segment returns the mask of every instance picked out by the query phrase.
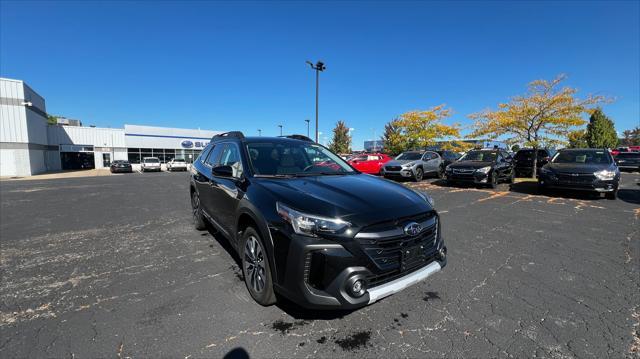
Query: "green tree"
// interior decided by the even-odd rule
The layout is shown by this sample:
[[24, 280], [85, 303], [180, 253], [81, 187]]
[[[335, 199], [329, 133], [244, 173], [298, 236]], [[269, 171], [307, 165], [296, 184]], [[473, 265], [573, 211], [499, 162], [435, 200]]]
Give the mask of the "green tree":
[[512, 153], [513, 152], [516, 152], [520, 150], [520, 146], [518, 144], [514, 144], [511, 148]]
[[524, 95], [514, 97], [509, 102], [499, 104], [497, 110], [487, 110], [468, 116], [476, 121], [475, 130], [469, 137], [474, 138], [486, 136], [492, 139], [503, 137], [507, 143], [521, 143], [534, 149], [532, 178], [536, 178], [537, 149], [545, 145], [552, 146], [563, 143], [569, 132], [584, 124], [583, 113], [589, 113], [593, 106], [607, 100], [602, 96], [589, 96], [585, 99], [580, 99], [576, 97], [577, 90], [570, 87], [561, 87], [562, 81], [566, 78], [563, 74], [550, 81], [546, 80], [535, 80], [529, 84], [528, 92]]
[[47, 114], [47, 122], [48, 124], [53, 125], [57, 124], [57, 120], [59, 116], [51, 115]]
[[390, 155], [396, 155], [402, 152], [407, 150], [409, 148], [409, 144], [407, 141], [407, 137], [402, 133], [402, 128], [397, 119], [385, 124], [385, 132], [382, 137], [383, 145], [383, 151]]
[[617, 134], [613, 123], [602, 111], [598, 106], [591, 114], [586, 132], [586, 141], [589, 147], [594, 148], [614, 148], [617, 146], [618, 142]]
[[349, 129], [346, 125], [344, 121], [338, 121], [333, 131], [333, 139], [329, 145], [329, 149], [335, 153], [342, 154], [351, 152], [351, 137], [349, 134]]
[[586, 131], [584, 130], [578, 130], [568, 133], [567, 137], [569, 144], [569, 148], [585, 148], [589, 147], [586, 140]]
[[623, 131], [623, 138], [621, 142], [622, 147], [623, 146], [640, 146], [640, 126], [638, 126], [631, 130], [627, 130]]
[[[447, 109], [444, 104], [422, 111], [412, 111], [402, 114], [397, 121], [407, 139], [409, 146], [414, 147], [423, 148], [435, 145], [437, 140], [454, 137], [455, 138], [460, 137], [459, 127], [457, 124], [451, 125], [446, 125], [441, 122], [451, 116], [451, 109]], [[449, 141], [446, 146], [453, 146], [454, 141]]]

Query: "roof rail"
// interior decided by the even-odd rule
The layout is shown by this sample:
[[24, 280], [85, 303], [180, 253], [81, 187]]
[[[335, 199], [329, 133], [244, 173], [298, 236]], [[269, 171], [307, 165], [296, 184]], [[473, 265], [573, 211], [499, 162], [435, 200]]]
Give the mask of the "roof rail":
[[226, 138], [233, 137], [243, 139], [244, 137], [243, 133], [240, 131], [232, 131], [224, 133], [214, 135], [211, 140], [212, 141], [220, 140]]
[[294, 134], [290, 135], [280, 136], [278, 137], [294, 139], [299, 140], [310, 142], [314, 142], [313, 140], [306, 136], [297, 134]]

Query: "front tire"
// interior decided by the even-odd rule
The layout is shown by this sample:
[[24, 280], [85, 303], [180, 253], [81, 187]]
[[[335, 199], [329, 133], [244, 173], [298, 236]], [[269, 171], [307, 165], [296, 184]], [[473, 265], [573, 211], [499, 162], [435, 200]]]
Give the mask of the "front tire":
[[498, 186], [498, 180], [497, 175], [495, 171], [493, 171], [491, 175], [490, 182], [489, 186], [491, 187], [489, 188], [496, 189]]
[[413, 178], [415, 182], [419, 182], [422, 181], [424, 174], [423, 169], [421, 168], [417, 168], [414, 175], [414, 178]]
[[198, 193], [194, 190], [191, 195], [192, 213], [192, 218], [194, 226], [196, 230], [206, 230], [206, 224], [204, 216], [203, 216], [200, 202]]
[[244, 232], [242, 237], [241, 244], [242, 251], [241, 256], [243, 273], [246, 286], [252, 298], [262, 306], [272, 305], [277, 301], [273, 289], [273, 284], [268, 256], [266, 252], [262, 240], [254, 228], [248, 227]]
[[616, 200], [617, 198], [617, 194], [618, 190], [617, 189], [611, 192], [607, 192], [605, 195], [605, 198], [609, 200]]
[[512, 169], [511, 174], [508, 180], [508, 183], [512, 184], [515, 183], [515, 179], [516, 175], [515, 170], [513, 170]]

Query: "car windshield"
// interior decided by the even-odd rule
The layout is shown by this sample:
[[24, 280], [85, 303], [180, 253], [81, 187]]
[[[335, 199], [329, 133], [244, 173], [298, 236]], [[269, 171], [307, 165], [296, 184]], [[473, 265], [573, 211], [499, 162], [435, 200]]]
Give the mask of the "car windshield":
[[568, 164], [572, 163], [575, 164], [607, 164], [611, 163], [610, 157], [606, 151], [582, 150], [574, 150], [570, 151], [561, 151], [556, 154], [551, 163]]
[[496, 152], [490, 151], [469, 151], [471, 152], [467, 152], [464, 156], [459, 159], [459, 161], [465, 161], [486, 162], [491, 162], [495, 161], [497, 154]]
[[155, 158], [147, 158], [143, 160], [145, 161], [143, 162], [148, 163], [159, 163], [159, 159]]
[[260, 176], [273, 176], [277, 177], [300, 176], [334, 175], [356, 173], [343, 159], [321, 146], [315, 143], [299, 141], [279, 141], [277, 142], [256, 142], [247, 144], [247, 148], [250, 158], [250, 164], [255, 175]]
[[396, 157], [396, 160], [410, 160], [408, 161], [419, 160], [422, 156], [422, 154], [418, 152], [406, 152], [402, 153]]

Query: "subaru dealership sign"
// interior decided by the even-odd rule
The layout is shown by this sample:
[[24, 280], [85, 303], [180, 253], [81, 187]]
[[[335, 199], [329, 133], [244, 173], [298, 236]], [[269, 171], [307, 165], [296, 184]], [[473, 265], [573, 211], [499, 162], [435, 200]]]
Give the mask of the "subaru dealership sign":
[[181, 146], [184, 148], [192, 148], [193, 146], [193, 142], [189, 140], [185, 140], [181, 142]]

